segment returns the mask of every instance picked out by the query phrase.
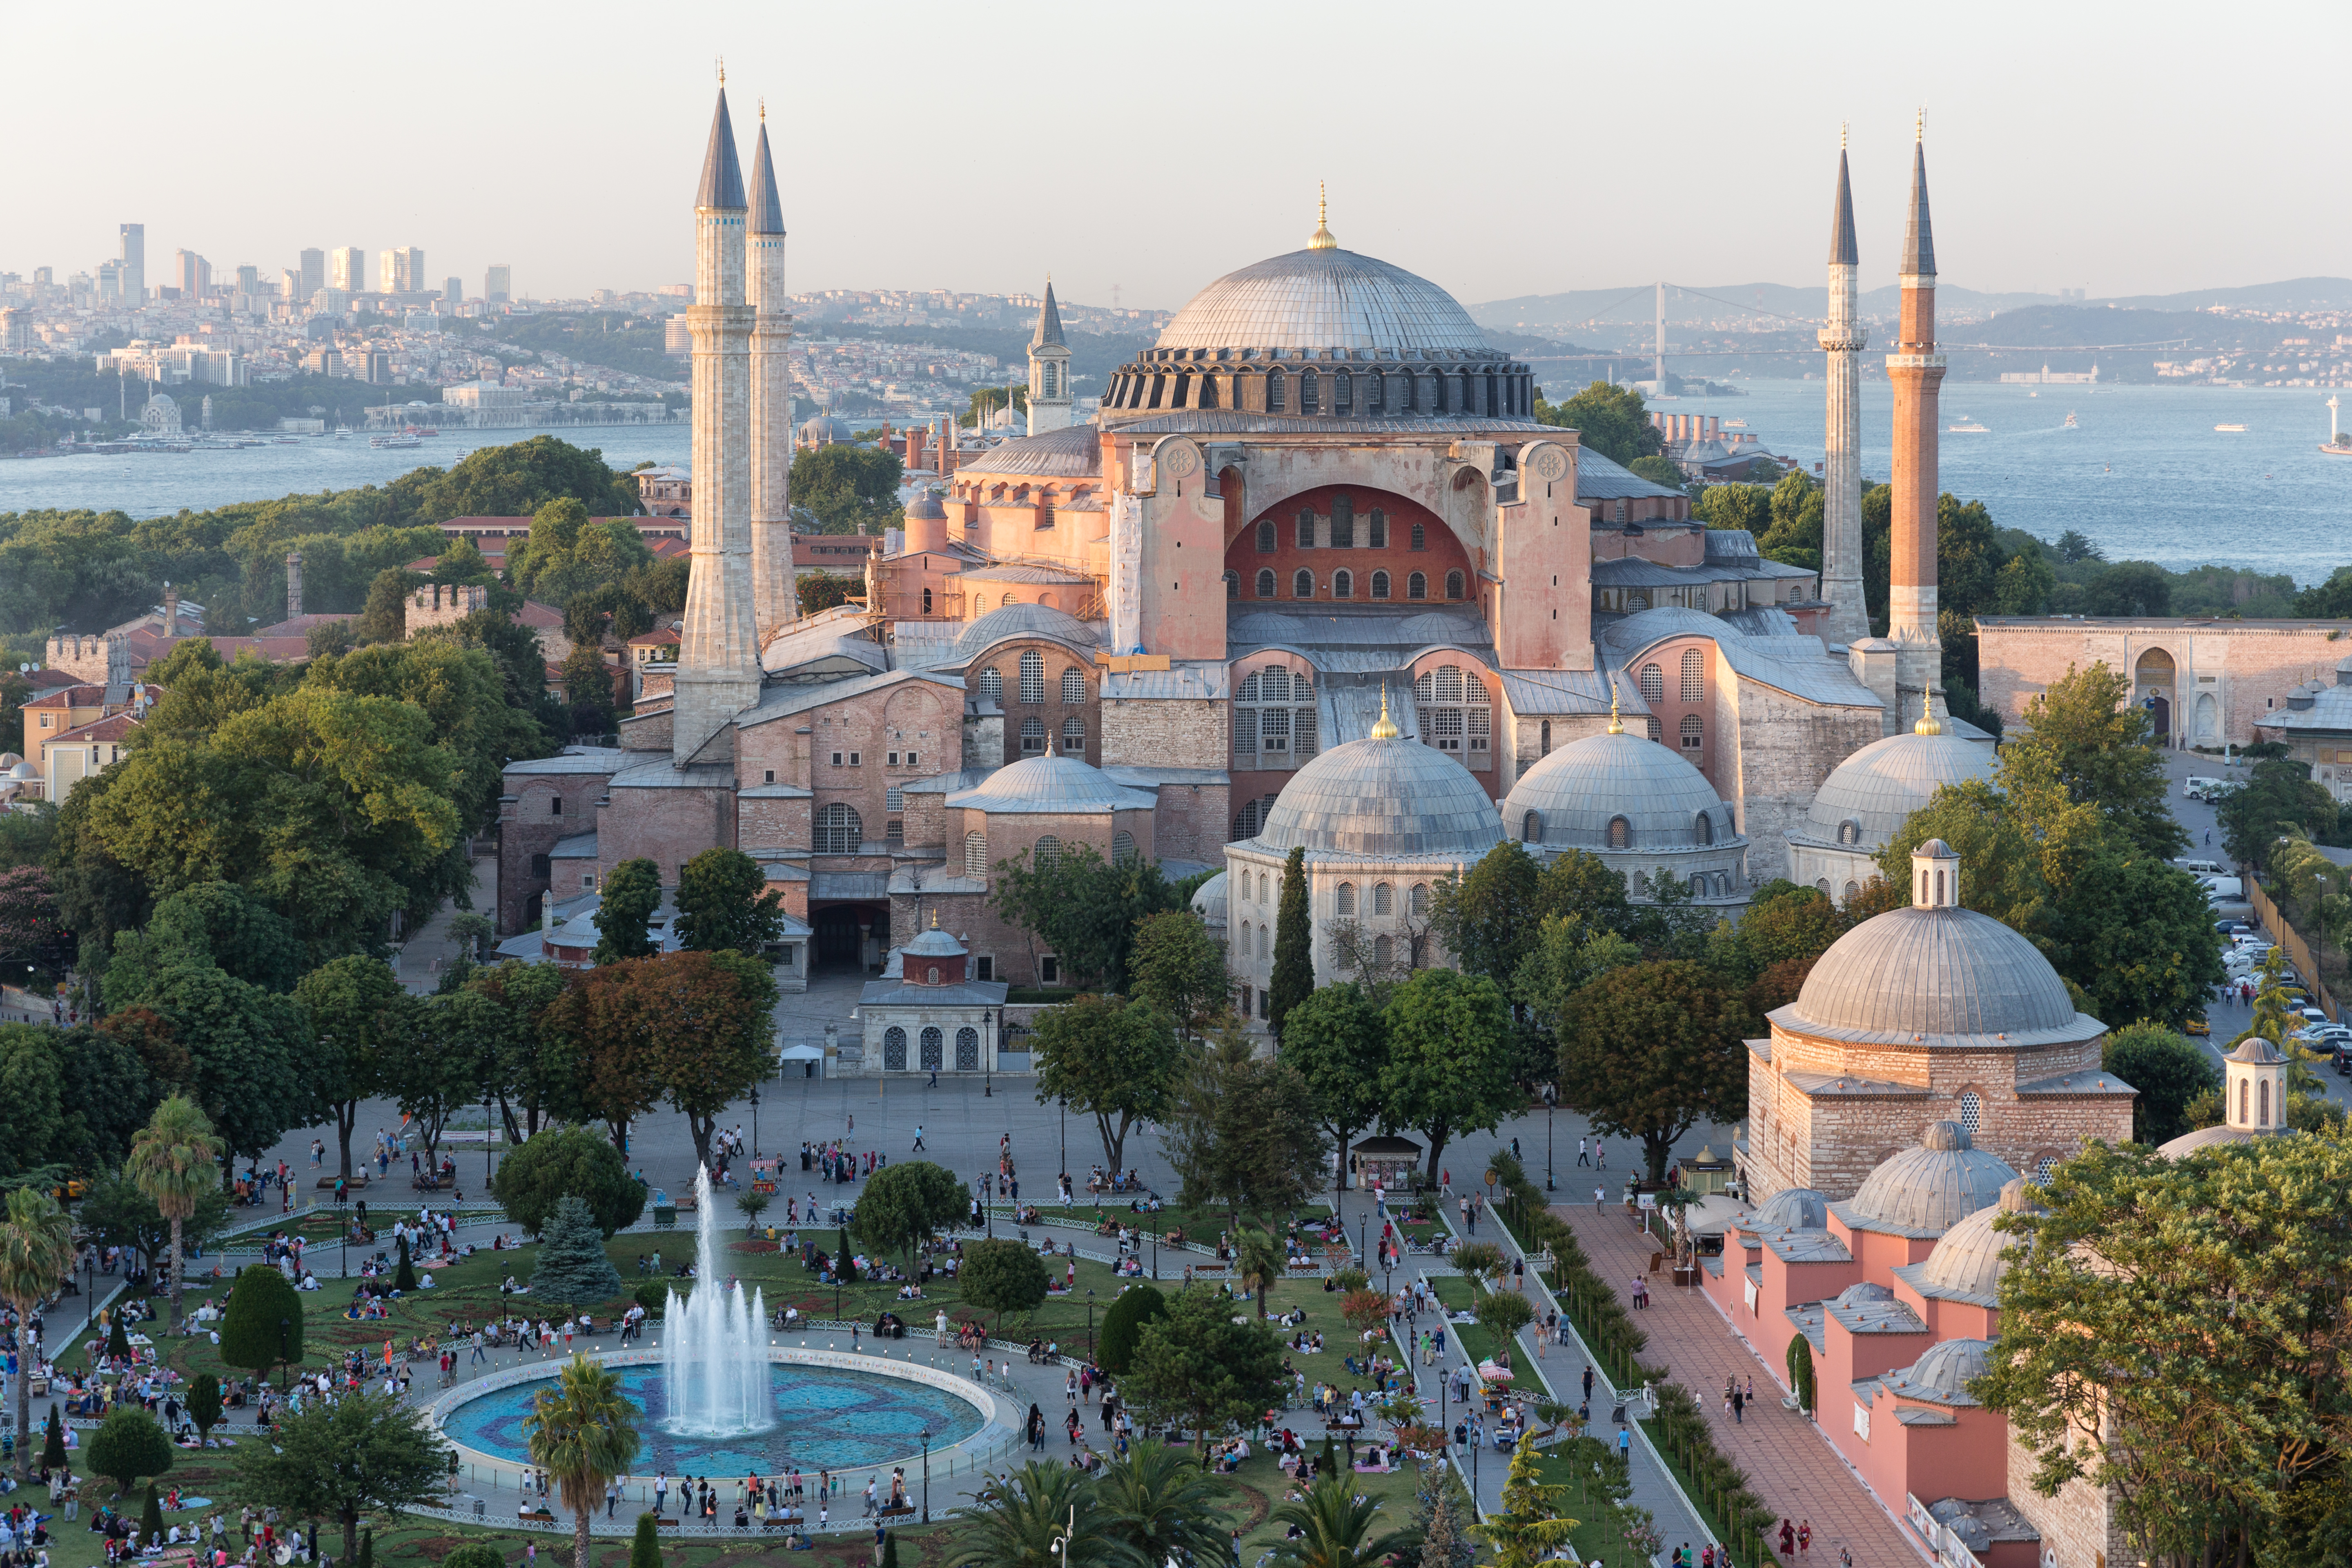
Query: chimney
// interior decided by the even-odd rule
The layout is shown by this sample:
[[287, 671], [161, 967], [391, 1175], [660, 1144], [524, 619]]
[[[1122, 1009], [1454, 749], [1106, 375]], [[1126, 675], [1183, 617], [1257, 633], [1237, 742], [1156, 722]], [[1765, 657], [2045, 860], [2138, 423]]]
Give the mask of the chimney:
[[178, 591], [167, 582], [164, 594], [165, 634], [167, 637], [175, 638], [180, 636], [179, 620], [179, 609], [180, 596]]
[[541, 930], [543, 935], [551, 933], [556, 924], [554, 894], [551, 888], [541, 894]]
[[287, 580], [287, 618], [290, 620], [302, 616], [302, 573], [303, 558], [299, 551], [289, 552], [285, 562]]

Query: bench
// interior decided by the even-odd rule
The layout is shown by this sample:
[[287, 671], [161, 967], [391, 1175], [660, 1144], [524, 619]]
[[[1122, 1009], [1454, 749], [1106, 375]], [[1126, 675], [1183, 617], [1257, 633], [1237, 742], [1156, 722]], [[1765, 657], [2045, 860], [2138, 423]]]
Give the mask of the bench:
[[883, 1506], [877, 1511], [877, 1517], [882, 1520], [912, 1519], [918, 1511], [912, 1502], [896, 1507]]
[[545, 1508], [533, 1510], [518, 1512], [519, 1521], [522, 1522], [552, 1524], [556, 1522], [554, 1515]]

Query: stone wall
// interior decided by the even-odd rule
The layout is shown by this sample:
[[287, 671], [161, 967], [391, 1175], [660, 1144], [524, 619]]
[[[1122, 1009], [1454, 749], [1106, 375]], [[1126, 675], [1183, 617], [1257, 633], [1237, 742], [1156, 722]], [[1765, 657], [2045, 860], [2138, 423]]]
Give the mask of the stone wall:
[[675, 887], [682, 866], [707, 848], [737, 847], [737, 801], [730, 783], [717, 781], [708, 784], [613, 788], [596, 816], [600, 887], [622, 860], [646, 858], [655, 864], [664, 887]]
[[2074, 668], [2084, 668], [2098, 661], [2134, 678], [2134, 695], [2162, 694], [2171, 708], [2171, 734], [2195, 745], [2248, 744], [2261, 718], [2282, 708], [2292, 687], [2313, 679], [2331, 681], [2336, 663], [2352, 652], [2352, 621], [2205, 621], [2051, 618], [1979, 619], [1980, 699], [2008, 721], [2021, 720], [2026, 703]]
[[1101, 705], [1101, 765], [1226, 769], [1229, 765], [1228, 704], [1220, 699], [1115, 698]]
[[2079, 1480], [2064, 1484], [2054, 1497], [2044, 1497], [2033, 1489], [2032, 1475], [2040, 1461], [2011, 1435], [2006, 1444], [2007, 1497], [2042, 1534], [2042, 1562], [2052, 1568], [2118, 1568], [2141, 1561], [2142, 1553], [2132, 1546], [2116, 1517], [2116, 1498], [2105, 1489]]
[[1806, 702], [1738, 674], [1719, 665], [1712, 743], [1719, 748], [1710, 777], [1717, 781], [1718, 793], [1736, 808], [1738, 830], [1749, 839], [1748, 873], [1752, 884], [1785, 875], [1788, 860], [1784, 831], [1802, 822], [1824, 778], [1855, 751], [1882, 736], [1883, 720], [1875, 708], [1830, 707]]
[[498, 932], [502, 938], [531, 928], [538, 919], [540, 896], [551, 886], [546, 858], [558, 841], [598, 831], [597, 803], [605, 793], [611, 774], [600, 772], [509, 775], [499, 805]]

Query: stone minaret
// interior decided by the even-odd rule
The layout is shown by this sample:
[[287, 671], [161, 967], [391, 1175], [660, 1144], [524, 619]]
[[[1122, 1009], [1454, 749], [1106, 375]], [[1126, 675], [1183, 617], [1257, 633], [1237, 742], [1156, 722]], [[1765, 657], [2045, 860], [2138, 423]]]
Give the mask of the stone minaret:
[[1936, 351], [1934, 312], [1936, 271], [1922, 142], [1916, 141], [1908, 219], [1900, 271], [1901, 300], [1898, 338], [1885, 362], [1893, 391], [1892, 547], [1889, 634], [1896, 642], [1937, 640], [1937, 505], [1938, 490], [1939, 386], [1946, 371], [1945, 356]]
[[1828, 265], [1828, 312], [1817, 339], [1826, 356], [1827, 394], [1825, 420], [1824, 523], [1821, 596], [1832, 605], [1823, 630], [1828, 642], [1852, 644], [1871, 636], [1863, 582], [1858, 360], [1868, 336], [1858, 320], [1858, 251], [1845, 149], [1841, 147]]
[[289, 552], [285, 561], [287, 585], [287, 620], [296, 619], [302, 615], [302, 572], [304, 558], [299, 551]]
[[1056, 303], [1049, 277], [1028, 352], [1028, 435], [1035, 436], [1068, 427], [1072, 422], [1072, 401], [1069, 386], [1070, 353], [1065, 342]]
[[760, 683], [751, 556], [750, 358], [752, 310], [746, 299], [746, 197], [722, 82], [696, 202], [697, 235], [696, 302], [688, 311], [693, 344], [692, 515], [690, 574], [675, 689], [673, 755], [682, 764], [738, 713], [757, 701]]
[[785, 233], [762, 105], [751, 180], [748, 233], [749, 297], [753, 311], [750, 355], [751, 545], [755, 624], [762, 643], [797, 615], [789, 519], [789, 469], [793, 451], [789, 351], [793, 322], [786, 300]]

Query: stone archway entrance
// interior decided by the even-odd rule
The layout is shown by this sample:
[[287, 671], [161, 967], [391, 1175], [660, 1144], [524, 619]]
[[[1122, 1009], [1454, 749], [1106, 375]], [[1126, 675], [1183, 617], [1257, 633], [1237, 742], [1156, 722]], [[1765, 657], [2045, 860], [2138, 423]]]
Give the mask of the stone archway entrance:
[[2160, 743], [2170, 743], [2175, 697], [2176, 666], [2171, 655], [2160, 648], [2150, 648], [2141, 653], [2134, 668], [2134, 699], [2149, 716], [2152, 738]]

